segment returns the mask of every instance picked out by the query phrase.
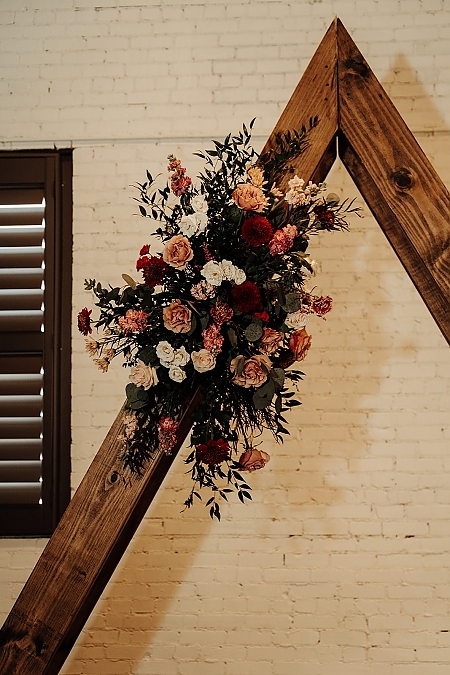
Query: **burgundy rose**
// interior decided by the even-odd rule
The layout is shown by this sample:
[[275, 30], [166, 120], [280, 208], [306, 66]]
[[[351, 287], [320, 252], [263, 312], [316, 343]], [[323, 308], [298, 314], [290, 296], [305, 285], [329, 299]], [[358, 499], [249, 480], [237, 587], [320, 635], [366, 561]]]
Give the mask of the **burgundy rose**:
[[84, 335], [86, 336], [92, 332], [91, 324], [91, 320], [90, 316], [93, 310], [88, 310], [87, 308], [83, 308], [78, 314], [78, 318], [77, 322], [78, 326], [78, 330]]
[[244, 241], [252, 246], [257, 247], [262, 245], [270, 241], [273, 235], [273, 228], [270, 222], [265, 218], [261, 216], [252, 216], [244, 221], [241, 234]]
[[144, 279], [145, 285], [153, 288], [157, 285], [161, 284], [168, 268], [168, 266], [161, 257], [153, 256], [146, 256], [139, 259], [136, 264], [137, 271], [142, 271]]
[[314, 208], [314, 212], [317, 218], [326, 228], [333, 229], [334, 224], [335, 220], [335, 214], [325, 206], [317, 206]]
[[205, 444], [201, 444], [197, 446], [197, 459], [203, 463], [210, 466], [217, 465], [224, 461], [228, 460], [230, 457], [230, 449], [228, 444], [224, 439], [220, 438], [218, 439], [211, 439]]
[[330, 296], [321, 296], [313, 300], [312, 305], [312, 309], [317, 315], [322, 316], [332, 310], [332, 306], [333, 300]]
[[253, 311], [262, 311], [262, 303], [260, 291], [256, 284], [247, 280], [241, 284], [234, 286], [231, 291], [232, 303], [233, 307], [237, 310], [246, 313]]

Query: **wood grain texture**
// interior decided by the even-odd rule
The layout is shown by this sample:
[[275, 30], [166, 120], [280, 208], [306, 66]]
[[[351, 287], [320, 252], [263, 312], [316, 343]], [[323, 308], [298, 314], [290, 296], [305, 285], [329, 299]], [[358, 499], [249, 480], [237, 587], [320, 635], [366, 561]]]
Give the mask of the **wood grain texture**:
[[124, 409], [120, 412], [14, 606], [0, 633], [0, 674], [5, 675], [53, 675], [58, 673], [81, 630], [107, 583], [162, 482], [191, 427], [191, 416], [201, 400], [201, 393], [195, 392], [180, 422], [177, 445], [171, 456], [160, 452], [154, 457], [142, 480], [132, 475], [125, 481], [121, 477], [122, 466], [117, 457], [121, 444]]
[[[311, 180], [317, 183], [324, 180], [336, 158], [336, 136], [338, 129], [337, 81], [336, 70], [337, 59], [336, 40], [337, 20], [334, 20], [322, 40], [267, 141], [261, 153], [263, 153], [274, 147], [274, 140], [277, 133], [308, 126], [310, 118], [318, 116], [319, 124], [309, 134], [309, 147], [292, 164], [298, 176], [306, 180]], [[291, 176], [287, 175], [282, 188]]]
[[339, 109], [339, 155], [445, 337], [450, 345], [450, 199], [448, 191], [342, 24], [339, 20], [337, 24]]

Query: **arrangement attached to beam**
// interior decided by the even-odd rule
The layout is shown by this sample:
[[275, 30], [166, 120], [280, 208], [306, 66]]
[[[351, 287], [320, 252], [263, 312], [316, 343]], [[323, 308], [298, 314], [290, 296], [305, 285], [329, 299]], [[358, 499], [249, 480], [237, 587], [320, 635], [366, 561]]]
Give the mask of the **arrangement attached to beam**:
[[[242, 475], [263, 467], [270, 457], [260, 446], [261, 431], [268, 428], [278, 442], [287, 433], [285, 412], [299, 404], [287, 383], [297, 383], [304, 373], [292, 367], [304, 359], [312, 341], [305, 328], [312, 316], [324, 317], [332, 308], [332, 298], [312, 293], [314, 267], [306, 251], [312, 234], [347, 228], [346, 215], [359, 210], [333, 194], [325, 195], [325, 184], [307, 183], [294, 173], [289, 162], [298, 157], [307, 145], [307, 129], [277, 134], [274, 147], [259, 157], [249, 143], [253, 122], [236, 135], [228, 135], [224, 142], [213, 141], [214, 149], [198, 154], [206, 161], [204, 170], [193, 183], [178, 159], [169, 155], [169, 177], [163, 189], [157, 187], [151, 174], [138, 186], [140, 213], [160, 225], [154, 234], [163, 241], [163, 253], [153, 255], [149, 243], [143, 246], [135, 268], [144, 275], [141, 284], [124, 273], [125, 287], [105, 288], [95, 280], [86, 281], [86, 290], [94, 292], [101, 314], [94, 323], [86, 307], [78, 315], [79, 330], [86, 336], [86, 348], [101, 370], [107, 371], [111, 360], [120, 354], [130, 368], [123, 439], [123, 481], [130, 472], [144, 475], [147, 463], [159, 449], [170, 454], [178, 439], [178, 421], [194, 391], [199, 389], [204, 396], [192, 419], [191, 452], [187, 460], [194, 485], [184, 505], [189, 508], [205, 486], [213, 492], [206, 503], [212, 518], [220, 519], [220, 501], [236, 490], [240, 500], [250, 499], [250, 487]], [[278, 186], [288, 179], [287, 192]], [[98, 332], [92, 337], [92, 322]], [[310, 120], [312, 130], [318, 121]]]
[[[263, 154], [276, 147], [276, 135], [301, 126], [305, 120], [318, 116], [321, 122], [310, 131], [308, 148], [291, 161], [297, 175], [317, 183], [323, 181], [336, 156], [337, 139], [341, 158], [444, 335], [450, 344], [450, 201], [448, 192], [343, 26], [336, 19], [328, 30], [265, 147]], [[82, 628], [165, 476], [183, 440], [188, 434], [202, 395], [196, 391], [179, 421], [176, 443], [170, 456], [157, 449], [142, 479], [132, 475], [126, 484], [119, 479], [124, 464], [116, 458], [123, 447], [124, 410], [120, 413], [48, 544], [0, 632], [0, 672], [4, 675], [57, 675]], [[281, 181], [278, 187], [285, 190], [286, 185]]]

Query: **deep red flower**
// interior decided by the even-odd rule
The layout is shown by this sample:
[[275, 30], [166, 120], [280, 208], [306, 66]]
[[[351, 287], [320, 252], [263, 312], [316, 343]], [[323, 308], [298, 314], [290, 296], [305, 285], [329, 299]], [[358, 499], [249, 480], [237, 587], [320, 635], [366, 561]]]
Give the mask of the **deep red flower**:
[[292, 365], [295, 361], [295, 357], [291, 350], [287, 349], [281, 349], [279, 356], [274, 362], [274, 366], [285, 369]]
[[247, 243], [255, 247], [259, 246], [270, 241], [273, 234], [273, 228], [270, 222], [265, 217], [259, 216], [252, 216], [244, 221], [241, 233], [243, 240]]
[[231, 292], [232, 302], [233, 307], [239, 311], [246, 313], [253, 311], [262, 311], [262, 306], [261, 295], [259, 289], [255, 283], [247, 280], [241, 284], [234, 286]]
[[325, 227], [329, 228], [333, 228], [334, 223], [335, 221], [335, 217], [334, 213], [325, 206], [317, 206], [314, 208], [314, 212], [317, 218]]
[[78, 314], [78, 319], [77, 323], [78, 325], [78, 329], [82, 334], [86, 336], [92, 333], [91, 320], [90, 316], [93, 310], [88, 310], [85, 306]]
[[149, 244], [145, 244], [141, 249], [139, 253], [140, 256], [143, 256], [148, 254], [150, 250], [150, 246]]
[[161, 284], [168, 267], [168, 266], [163, 259], [157, 256], [144, 256], [137, 260], [136, 267], [137, 271], [142, 271], [144, 279], [146, 285], [153, 288], [157, 285]]
[[331, 311], [332, 307], [333, 299], [329, 296], [321, 296], [313, 300], [312, 305], [312, 309], [317, 315], [322, 316]]
[[231, 307], [227, 304], [222, 302], [217, 302], [215, 307], [212, 308], [210, 312], [211, 316], [216, 324], [220, 326], [231, 319], [233, 315], [233, 311]]
[[211, 439], [205, 444], [201, 444], [197, 446], [197, 457], [199, 461], [210, 466], [216, 465], [230, 458], [230, 449], [228, 444], [224, 439], [220, 438], [218, 439]]
[[263, 323], [267, 323], [269, 321], [270, 317], [267, 311], [263, 310], [265, 311], [259, 312], [255, 312], [253, 315], [254, 318], [260, 319]]

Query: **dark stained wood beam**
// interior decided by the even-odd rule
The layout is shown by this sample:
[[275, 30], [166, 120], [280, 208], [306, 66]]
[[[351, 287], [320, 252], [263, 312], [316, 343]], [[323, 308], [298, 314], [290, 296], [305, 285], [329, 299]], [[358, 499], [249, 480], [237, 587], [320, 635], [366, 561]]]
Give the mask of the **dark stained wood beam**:
[[[338, 130], [337, 46], [337, 18], [330, 26], [313, 56], [302, 77], [273, 130], [261, 153], [263, 153], [274, 147], [275, 137], [277, 133], [295, 129], [300, 129], [303, 125], [308, 128], [310, 118], [319, 117], [319, 124], [309, 133], [309, 144], [305, 151], [292, 164], [298, 176], [306, 180], [311, 180], [316, 183], [324, 181], [336, 158], [336, 137]], [[285, 185], [291, 176], [287, 175], [284, 182]]]
[[341, 22], [337, 21], [339, 112], [339, 155], [376, 219], [420, 294], [447, 341], [450, 345], [450, 197], [448, 191]]

